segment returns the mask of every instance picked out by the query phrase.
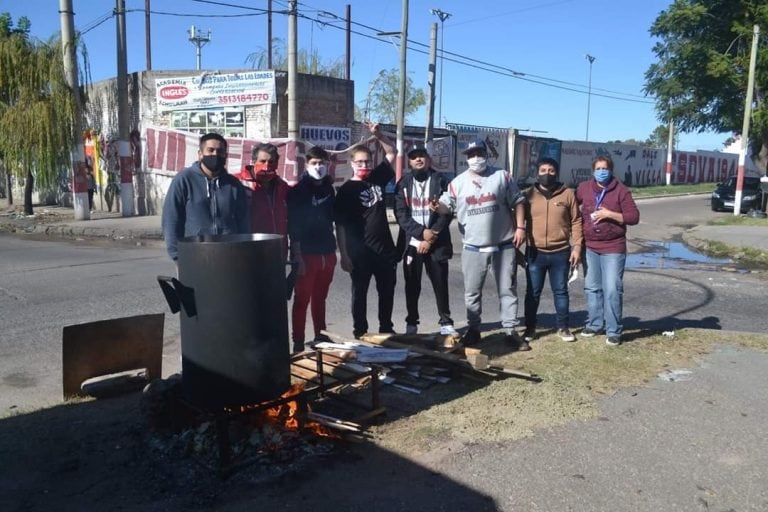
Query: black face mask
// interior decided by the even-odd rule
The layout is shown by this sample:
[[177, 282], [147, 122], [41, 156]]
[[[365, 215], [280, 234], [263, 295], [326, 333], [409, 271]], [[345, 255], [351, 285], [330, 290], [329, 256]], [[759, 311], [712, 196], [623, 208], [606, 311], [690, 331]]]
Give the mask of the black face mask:
[[420, 182], [421, 182], [425, 181], [428, 177], [429, 175], [429, 171], [425, 169], [420, 169], [422, 170], [416, 170], [412, 171], [414, 179]]
[[549, 188], [557, 182], [557, 176], [550, 174], [537, 175], [538, 182], [541, 186], [545, 188]]
[[222, 156], [214, 155], [204, 155], [201, 161], [204, 166], [214, 174], [220, 173], [224, 171], [226, 163], [226, 158]]

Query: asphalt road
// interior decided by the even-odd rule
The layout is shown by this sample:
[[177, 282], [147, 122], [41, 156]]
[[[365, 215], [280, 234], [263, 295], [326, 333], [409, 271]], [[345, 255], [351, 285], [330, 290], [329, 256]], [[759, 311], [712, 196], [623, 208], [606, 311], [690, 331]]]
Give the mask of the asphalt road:
[[[179, 371], [178, 316], [171, 315], [156, 281], [157, 275], [174, 275], [175, 267], [167, 258], [160, 244], [138, 246], [125, 243], [78, 240], [39, 240], [0, 235], [0, 310], [0, 412], [57, 403], [61, 398], [61, 335], [63, 326], [105, 319], [166, 311], [164, 375]], [[650, 332], [692, 327], [763, 332], [768, 331], [768, 315], [764, 314], [764, 281], [752, 274], [721, 270], [722, 266], [702, 264], [683, 269], [667, 269], [662, 258], [659, 268], [628, 268], [625, 277], [625, 324], [627, 328]], [[693, 196], [640, 202], [642, 224], [631, 228], [631, 251], [643, 250], [651, 242], [677, 239], [684, 228], [721, 214], [711, 213], [705, 197]], [[352, 329], [349, 311], [349, 277], [338, 268], [328, 302], [329, 330], [348, 336]], [[456, 256], [450, 263], [451, 308], [458, 328], [465, 326], [460, 258]], [[433, 294], [426, 280], [422, 295], [422, 331], [432, 331], [438, 328]], [[575, 327], [583, 324], [585, 307], [580, 279], [571, 287], [571, 324]], [[499, 328], [495, 297], [490, 278], [486, 287], [484, 320], [489, 328]], [[397, 330], [404, 329], [405, 312], [401, 274], [399, 274], [394, 317]], [[545, 288], [540, 310], [540, 327], [546, 327], [553, 322], [553, 307], [550, 292]], [[369, 320], [372, 330], [376, 330], [375, 293], [373, 284], [369, 297]], [[524, 277], [520, 272], [519, 295], [524, 293]], [[454, 236], [457, 252], [459, 237]]]
[[[655, 381], [640, 389], [624, 389], [600, 401], [601, 417], [538, 433], [530, 439], [507, 443], [465, 445], [415, 462], [373, 448], [366, 450], [364, 463], [352, 456], [305, 477], [295, 492], [265, 492], [259, 502], [262, 509], [305, 510], [310, 502], [314, 510], [430, 510], [645, 511], [768, 510], [768, 442], [762, 432], [768, 420], [765, 391], [768, 387], [768, 355], [726, 347], [705, 358], [702, 365], [691, 369], [690, 380], [673, 382]], [[43, 241], [0, 234], [0, 415], [56, 403], [61, 399], [61, 330], [64, 325], [168, 310], [155, 279], [157, 275], [173, 275], [174, 267], [160, 247], [85, 241]], [[764, 278], [754, 274], [724, 270], [724, 265], [704, 263], [674, 268], [676, 263], [659, 256], [628, 270], [625, 276], [625, 314], [627, 327], [652, 332], [686, 326], [764, 332], [768, 326], [764, 309]], [[631, 229], [631, 250], [637, 254], [661, 242], [678, 240], [682, 230], [714, 216], [701, 196], [641, 202], [641, 224]], [[349, 277], [339, 271], [332, 290], [328, 308], [331, 330], [349, 334]], [[164, 374], [179, 370], [178, 317], [166, 316]], [[458, 327], [463, 327], [460, 258], [451, 261], [451, 302]], [[583, 321], [584, 298], [578, 280], [572, 287], [572, 326]], [[426, 331], [435, 328], [434, 301], [428, 286], [423, 291], [423, 325]], [[363, 474], [353, 492], [335, 492], [345, 475]], [[552, 322], [552, 300], [547, 290], [542, 301], [542, 328]], [[498, 317], [490, 286], [485, 317], [491, 328]], [[402, 287], [398, 287], [395, 314], [400, 329], [404, 315]], [[228, 510], [251, 509], [244, 504]]]

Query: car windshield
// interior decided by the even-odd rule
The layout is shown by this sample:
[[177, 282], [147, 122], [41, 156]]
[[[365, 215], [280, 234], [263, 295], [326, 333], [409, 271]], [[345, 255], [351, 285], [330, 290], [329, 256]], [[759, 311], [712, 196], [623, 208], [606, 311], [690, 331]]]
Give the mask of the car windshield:
[[[746, 188], [754, 188], [759, 187], [760, 183], [760, 179], [755, 177], [745, 177], [743, 185]], [[724, 184], [727, 188], [736, 188], [737, 177], [733, 176], [727, 180]]]

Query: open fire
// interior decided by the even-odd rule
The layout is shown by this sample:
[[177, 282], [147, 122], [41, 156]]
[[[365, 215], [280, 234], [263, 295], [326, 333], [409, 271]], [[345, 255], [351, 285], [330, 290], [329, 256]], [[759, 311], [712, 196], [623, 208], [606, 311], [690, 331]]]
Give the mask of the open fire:
[[305, 383], [294, 383], [290, 389], [281, 395], [277, 405], [265, 408], [262, 404], [244, 405], [235, 410], [228, 409], [228, 412], [238, 412], [247, 416], [251, 415], [256, 427], [262, 427], [267, 424], [290, 431], [301, 431], [324, 437], [340, 437], [337, 433], [319, 422], [311, 419], [311, 407], [303, 394]]

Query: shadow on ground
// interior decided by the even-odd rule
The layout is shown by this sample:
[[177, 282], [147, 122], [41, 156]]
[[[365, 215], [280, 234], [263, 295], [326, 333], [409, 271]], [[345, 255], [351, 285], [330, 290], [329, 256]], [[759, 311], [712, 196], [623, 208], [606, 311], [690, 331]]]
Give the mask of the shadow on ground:
[[0, 458], [4, 462], [0, 479], [0, 509], [5, 511], [178, 510], [342, 510], [347, 511], [454, 510], [492, 511], [498, 508], [491, 498], [401, 457], [370, 444], [339, 442], [331, 453], [318, 458], [307, 458], [267, 480], [253, 475], [264, 475], [257, 467], [245, 467], [224, 481], [192, 460], [169, 460], [152, 447], [139, 408], [139, 394], [112, 399], [68, 404], [0, 420]]

